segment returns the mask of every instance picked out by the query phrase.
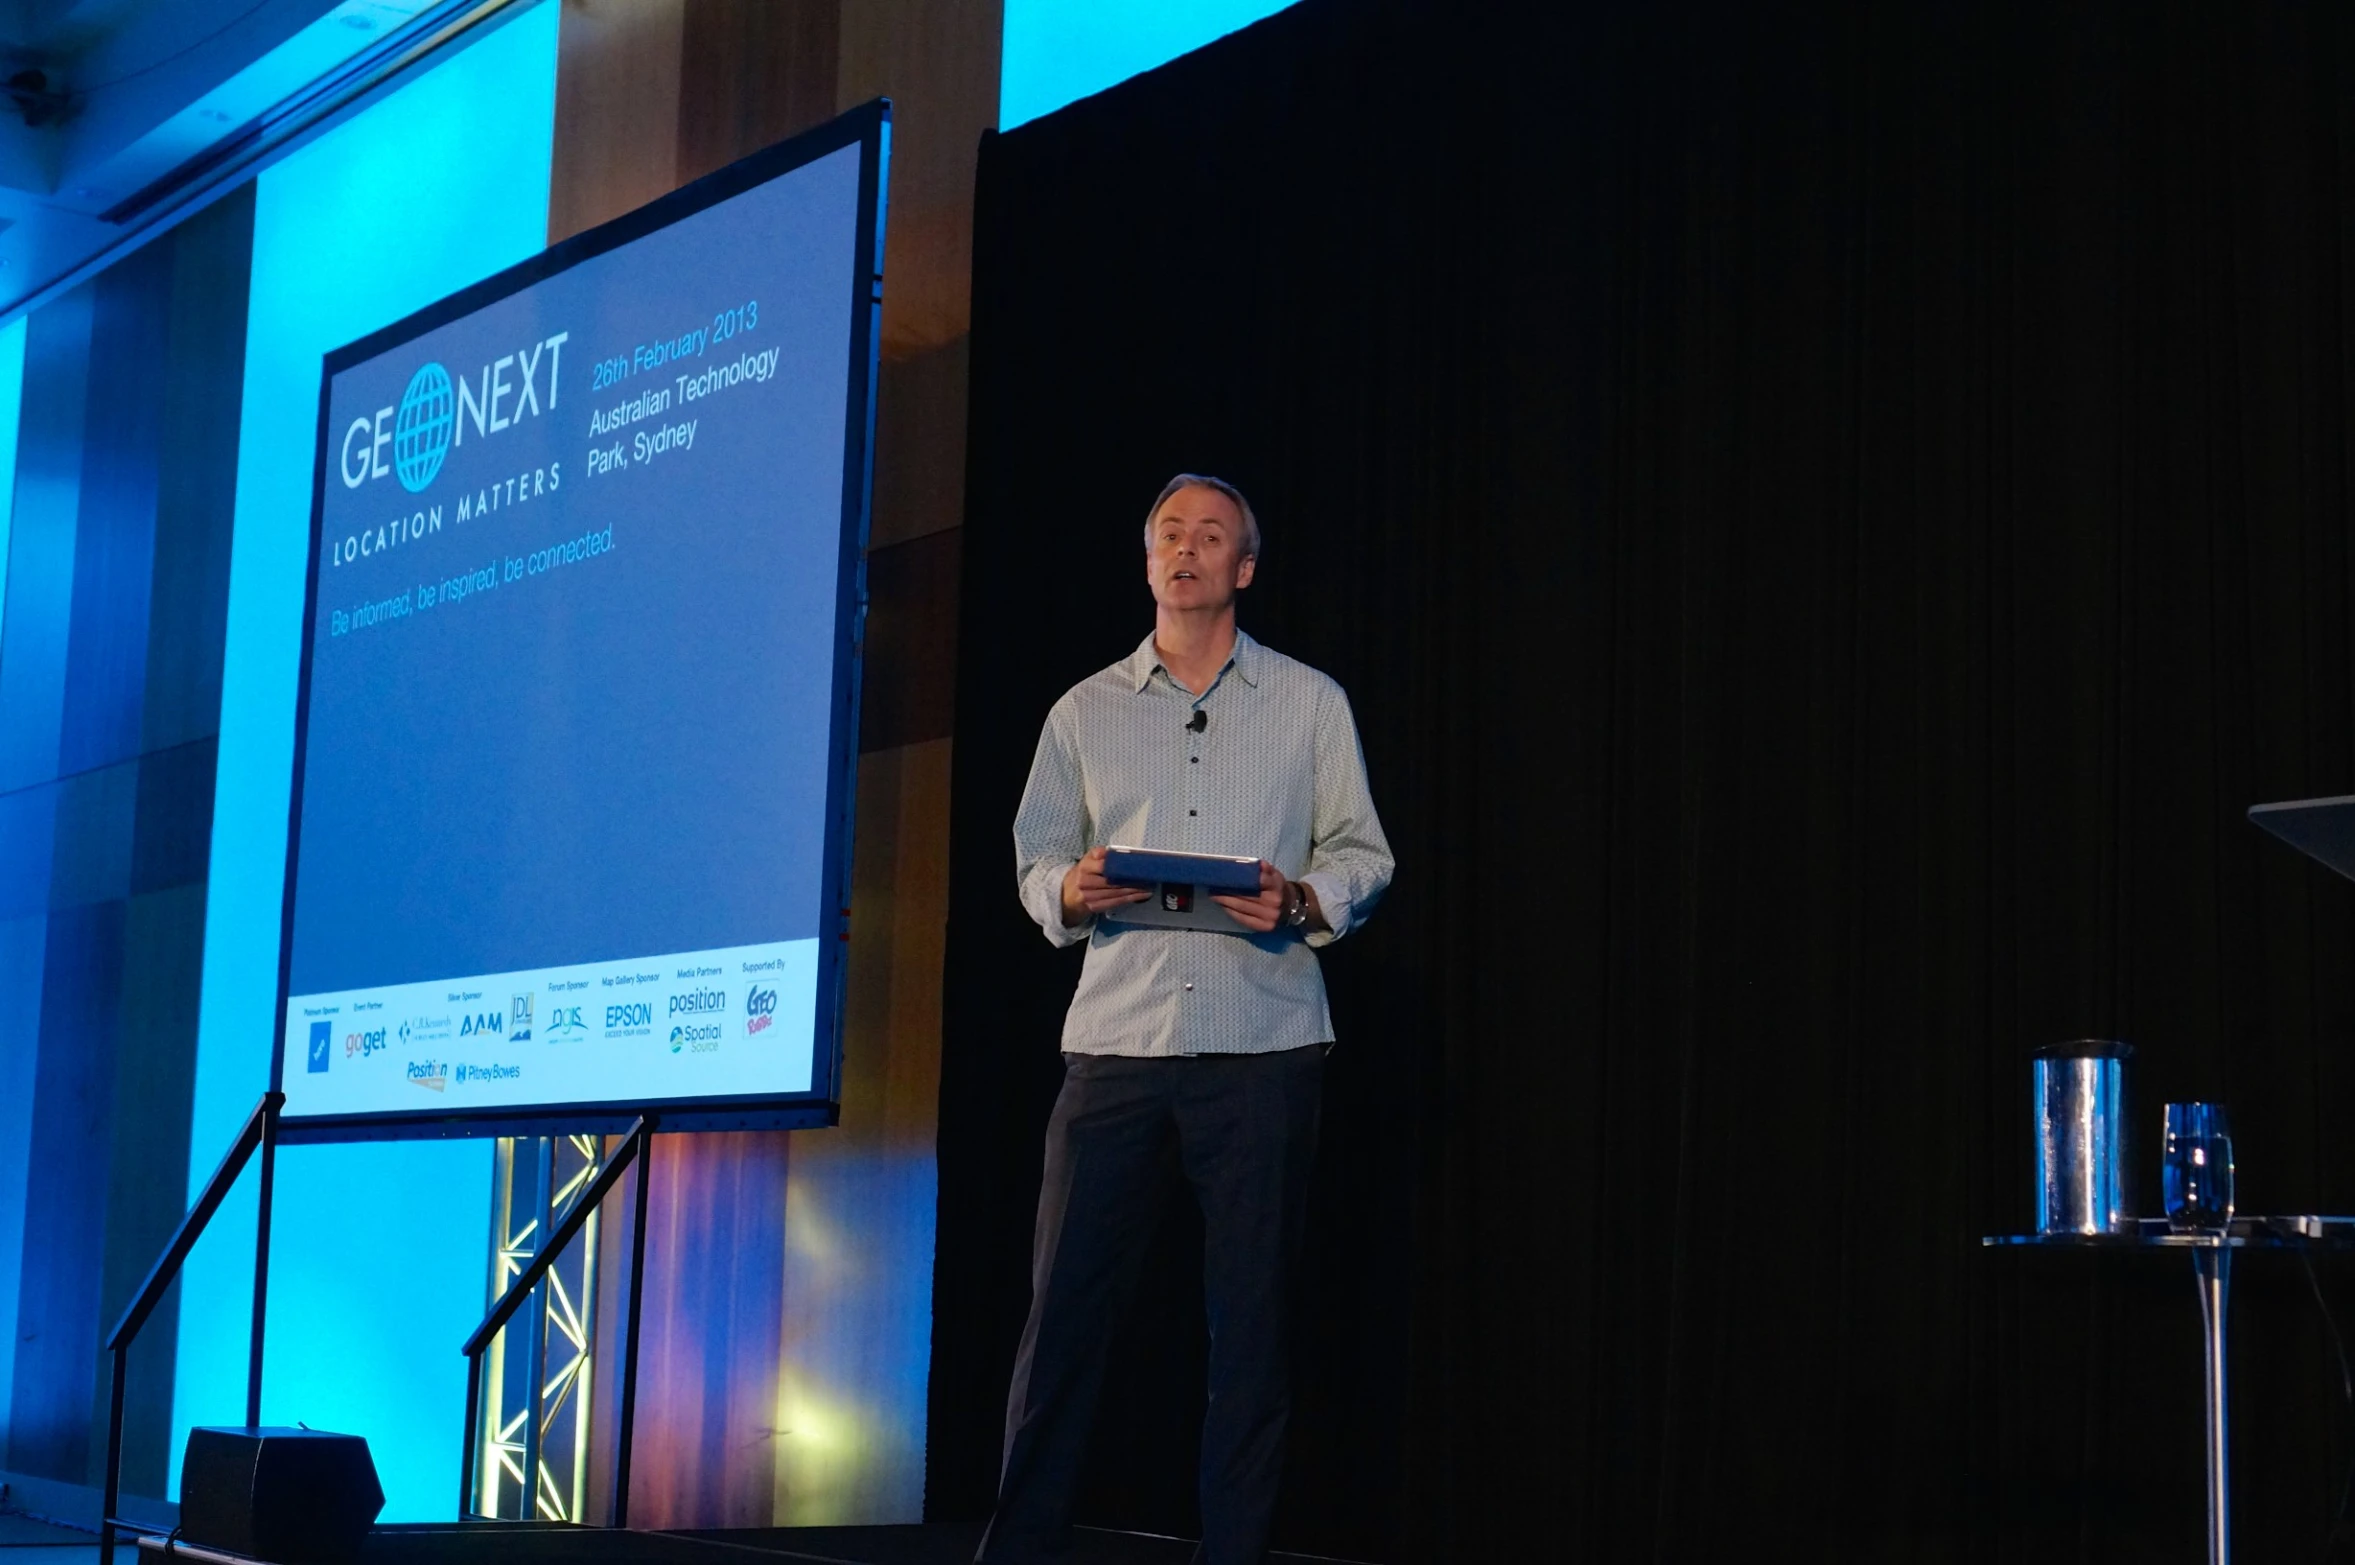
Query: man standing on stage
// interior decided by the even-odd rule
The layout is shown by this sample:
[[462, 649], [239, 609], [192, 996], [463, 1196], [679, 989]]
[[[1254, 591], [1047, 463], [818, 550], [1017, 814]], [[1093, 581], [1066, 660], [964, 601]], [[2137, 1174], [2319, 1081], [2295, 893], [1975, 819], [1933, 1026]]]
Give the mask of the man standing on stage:
[[[1129, 1298], [1164, 1179], [1181, 1172], [1204, 1215], [1210, 1399], [1201, 1442], [1202, 1565], [1257, 1565], [1266, 1552], [1289, 1408], [1287, 1306], [1299, 1255], [1319, 1117], [1323, 1047], [1334, 1039], [1315, 948], [1361, 924], [1387, 885], [1395, 865], [1371, 800], [1349, 702], [1333, 679], [1254, 642], [1235, 627], [1235, 595], [1253, 579], [1261, 538], [1250, 506], [1231, 484], [1182, 474], [1166, 486], [1146, 519], [1146, 575], [1157, 606], [1155, 629], [1130, 656], [1072, 688], [1050, 712], [1014, 826], [1020, 898], [1054, 944], [1089, 943], [1062, 1040], [1067, 1073], [1050, 1121], [1033, 1259], [1033, 1301], [1013, 1374], [998, 1505], [978, 1558], [990, 1565], [1025, 1565], [1061, 1551], [1113, 1329]], [[1106, 844], [1261, 857], [1258, 896], [1217, 896], [1237, 932], [1137, 925], [1104, 915], [1147, 895], [1104, 878]]]

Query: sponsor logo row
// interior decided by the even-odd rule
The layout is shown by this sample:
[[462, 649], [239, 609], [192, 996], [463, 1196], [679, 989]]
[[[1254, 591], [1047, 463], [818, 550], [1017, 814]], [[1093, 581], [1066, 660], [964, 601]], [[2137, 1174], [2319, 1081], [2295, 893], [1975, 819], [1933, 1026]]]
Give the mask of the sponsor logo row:
[[[314, 1020], [309, 1026], [306, 1068], [312, 1074], [328, 1073], [335, 1058], [364, 1059], [397, 1045], [406, 1052], [419, 1044], [455, 1039], [520, 1043], [538, 1038], [550, 1045], [599, 1038], [618, 1040], [657, 1036], [654, 1000], [562, 1003], [541, 1007], [537, 990], [513, 995], [508, 1009], [419, 1015], [371, 1028], [349, 1028], [338, 1037], [335, 1022]], [[711, 1052], [719, 1047], [729, 1027], [718, 1019], [732, 1010], [727, 989], [695, 988], [667, 996], [665, 1014], [670, 1052]], [[756, 1036], [772, 1026], [778, 1001], [777, 988], [754, 983], [744, 993], [741, 1011], [742, 1036]], [[410, 1063], [409, 1080], [443, 1091], [452, 1073], [437, 1060]], [[512, 1079], [520, 1068], [459, 1065], [455, 1070], [458, 1082]]]

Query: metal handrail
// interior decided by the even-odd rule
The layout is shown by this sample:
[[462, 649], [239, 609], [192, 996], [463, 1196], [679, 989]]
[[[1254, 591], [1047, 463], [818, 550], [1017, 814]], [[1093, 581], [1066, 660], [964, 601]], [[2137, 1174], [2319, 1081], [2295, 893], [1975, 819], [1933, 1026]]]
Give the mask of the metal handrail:
[[118, 1530], [147, 1533], [162, 1530], [118, 1517], [128, 1353], [131, 1345], [178, 1275], [188, 1256], [257, 1148], [262, 1156], [246, 1416], [247, 1426], [259, 1425], [272, 1186], [278, 1122], [285, 1099], [283, 1092], [265, 1092], [105, 1341], [111, 1357], [110, 1411], [102, 1508], [101, 1565], [111, 1565]]
[[[637, 1118], [626, 1133], [624, 1143], [571, 1206], [546, 1241], [500, 1297], [461, 1348], [469, 1363], [461, 1472], [460, 1519], [473, 1514], [481, 1402], [482, 1353], [519, 1310], [633, 1162], [641, 1164], [634, 1186], [634, 1211], [624, 1353], [621, 1377], [617, 1460], [609, 1526], [626, 1527], [647, 1213], [651, 1139], [657, 1128], [657, 1117], [648, 1113]], [[538, 1495], [536, 1473], [524, 1474], [526, 1521], [536, 1512]], [[529, 1417], [538, 1418], [536, 1402]]]

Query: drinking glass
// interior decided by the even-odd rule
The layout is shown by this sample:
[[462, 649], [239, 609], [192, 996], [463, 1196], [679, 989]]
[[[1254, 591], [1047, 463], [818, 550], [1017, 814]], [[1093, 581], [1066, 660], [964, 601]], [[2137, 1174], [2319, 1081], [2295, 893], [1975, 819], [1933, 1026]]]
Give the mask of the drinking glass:
[[2228, 1118], [2224, 1105], [2194, 1102], [2165, 1105], [2163, 1181], [2165, 1213], [2175, 1232], [2216, 1232], [2228, 1227], [2234, 1210], [2234, 1166]]

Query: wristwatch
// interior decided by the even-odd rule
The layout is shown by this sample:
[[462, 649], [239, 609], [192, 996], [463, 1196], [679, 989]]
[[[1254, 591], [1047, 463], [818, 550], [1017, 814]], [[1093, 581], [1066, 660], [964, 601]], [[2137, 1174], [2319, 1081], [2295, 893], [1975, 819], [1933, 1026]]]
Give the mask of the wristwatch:
[[1287, 904], [1281, 920], [1284, 926], [1295, 930], [1304, 928], [1308, 921], [1309, 914], [1307, 897], [1300, 883], [1287, 881]]

